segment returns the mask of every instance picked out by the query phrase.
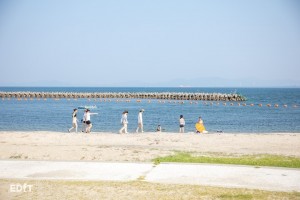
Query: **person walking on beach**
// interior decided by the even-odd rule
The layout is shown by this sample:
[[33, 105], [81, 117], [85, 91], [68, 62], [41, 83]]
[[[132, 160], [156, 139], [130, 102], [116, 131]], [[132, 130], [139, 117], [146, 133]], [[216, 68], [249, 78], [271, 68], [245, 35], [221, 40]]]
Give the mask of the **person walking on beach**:
[[97, 113], [90, 113], [90, 111], [88, 108], [86, 111], [86, 119], [85, 117], [86, 121], [86, 133], [90, 133], [91, 132], [92, 124], [90, 118], [91, 115], [99, 114]]
[[180, 124], [179, 127], [180, 125], [179, 133], [184, 133], [185, 119], [184, 121], [183, 115], [180, 115], [179, 124]]
[[87, 110], [85, 110], [83, 116], [82, 121], [81, 119], [82, 125], [82, 132], [85, 132], [86, 130], [86, 116]]
[[86, 130], [86, 117], [87, 109], [85, 110], [84, 111], [81, 122], [82, 122], [82, 126], [81, 131], [82, 132], [84, 133]]
[[143, 116], [142, 115], [144, 111], [144, 109], [142, 109], [139, 111], [138, 118], [138, 126], [136, 130], [136, 132], [137, 134], [140, 128], [142, 133], [144, 132], [143, 129]]
[[76, 133], [77, 133], [78, 124], [77, 123], [77, 111], [76, 107], [73, 111], [72, 116], [72, 127], [69, 129], [68, 130], [69, 134], [74, 128]]
[[123, 126], [119, 131], [120, 134], [124, 133], [122, 132], [124, 131], [126, 133], [128, 133], [127, 130], [128, 121], [127, 118], [128, 111], [124, 111], [122, 114], [121, 122]]

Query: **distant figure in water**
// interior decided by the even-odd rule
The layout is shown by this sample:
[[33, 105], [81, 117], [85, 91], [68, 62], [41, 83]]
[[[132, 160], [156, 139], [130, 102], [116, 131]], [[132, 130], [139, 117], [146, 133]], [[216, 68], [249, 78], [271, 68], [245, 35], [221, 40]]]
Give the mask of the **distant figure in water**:
[[180, 130], [179, 128], [179, 133], [184, 133], [185, 119], [184, 121], [183, 115], [180, 115], [179, 123], [180, 125], [179, 124]]
[[136, 130], [136, 132], [137, 134], [140, 128], [142, 133], [144, 132], [143, 129], [143, 116], [142, 115], [144, 111], [144, 109], [142, 109], [139, 111], [138, 118], [138, 126]]
[[73, 111], [72, 116], [72, 126], [69, 130], [68, 128], [68, 132], [71, 132], [74, 128], [76, 133], [77, 133], [78, 124], [77, 123], [77, 110], [76, 107]]
[[161, 126], [162, 125], [158, 125], [156, 131], [157, 132], [161, 132], [162, 131]]
[[196, 133], [208, 133], [208, 131], [206, 131], [204, 124], [204, 123], [201, 117], [199, 117], [198, 121], [195, 125], [196, 131]]

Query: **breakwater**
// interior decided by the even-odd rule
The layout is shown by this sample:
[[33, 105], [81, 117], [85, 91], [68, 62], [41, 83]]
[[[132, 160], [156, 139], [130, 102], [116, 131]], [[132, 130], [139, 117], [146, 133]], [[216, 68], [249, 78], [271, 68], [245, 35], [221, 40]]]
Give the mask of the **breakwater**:
[[76, 98], [74, 99], [83, 98], [114, 98], [137, 99], [153, 99], [176, 100], [192, 100], [215, 101], [245, 101], [246, 99], [245, 97], [239, 94], [213, 93], [199, 93], [165, 92], [149, 92], [108, 92], [102, 93], [104, 92], [94, 92], [90, 93], [82, 92], [0, 92], [0, 98], [53, 98], [57, 99], [66, 98]]

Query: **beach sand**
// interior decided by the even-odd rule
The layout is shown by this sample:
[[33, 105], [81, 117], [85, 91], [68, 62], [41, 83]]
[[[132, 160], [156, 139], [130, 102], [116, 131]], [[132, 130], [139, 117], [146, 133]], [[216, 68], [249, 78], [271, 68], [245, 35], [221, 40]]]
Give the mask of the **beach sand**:
[[81, 133], [41, 132], [22, 132], [2, 131], [0, 134], [0, 159], [20, 159], [43, 160], [75, 160], [98, 161], [114, 161], [149, 162], [153, 159], [161, 156], [172, 155], [177, 151], [190, 152], [194, 154], [207, 155], [211, 154], [240, 156], [241, 155], [266, 154], [290, 156], [300, 157], [300, 134], [295, 133], [249, 134], [231, 134], [227, 133], [213, 134], [202, 134], [186, 133], [182, 134], [176, 133], [151, 133], [135, 134], [93, 133], [89, 134]]
[[[42, 132], [22, 132], [2, 131], [0, 134], [0, 159], [44, 160], [95, 161], [153, 162], [152, 159], [162, 156], [172, 155], [177, 151], [189, 152], [199, 155], [228, 155], [232, 156], [262, 154], [267, 154], [300, 157], [300, 133], [256, 134], [201, 134], [187, 133], [183, 134], [175, 133], [151, 133], [135, 134], [94, 133], [90, 134], [80, 133]], [[143, 182], [143, 180], [131, 182], [87, 181], [64, 181], [26, 180], [8, 180], [2, 179], [0, 182], [0, 199], [97, 199], [197, 199], [201, 198], [210, 199], [223, 199], [227, 197], [231, 199], [247, 198], [248, 199], [274, 199], [275, 196], [279, 199], [297, 199], [300, 193], [287, 193], [271, 192], [256, 190], [212, 187], [192, 185], [160, 184]], [[33, 192], [13, 193], [8, 191], [11, 183], [25, 184], [23, 183], [35, 185]]]

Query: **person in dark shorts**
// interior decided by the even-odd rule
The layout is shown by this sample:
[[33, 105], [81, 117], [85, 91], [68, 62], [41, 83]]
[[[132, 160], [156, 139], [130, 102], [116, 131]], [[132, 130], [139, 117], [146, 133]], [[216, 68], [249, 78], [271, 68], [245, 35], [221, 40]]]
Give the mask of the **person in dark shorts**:
[[90, 113], [90, 111], [88, 108], [86, 111], [86, 115], [85, 120], [86, 118], [85, 125], [86, 123], [86, 128], [85, 132], [88, 133], [92, 132], [91, 131], [92, 125], [92, 123], [90, 119], [91, 114], [92, 115], [99, 114], [97, 113]]
[[184, 133], [185, 119], [184, 121], [183, 115], [180, 115], [179, 123], [180, 129], [179, 128], [179, 133]]

